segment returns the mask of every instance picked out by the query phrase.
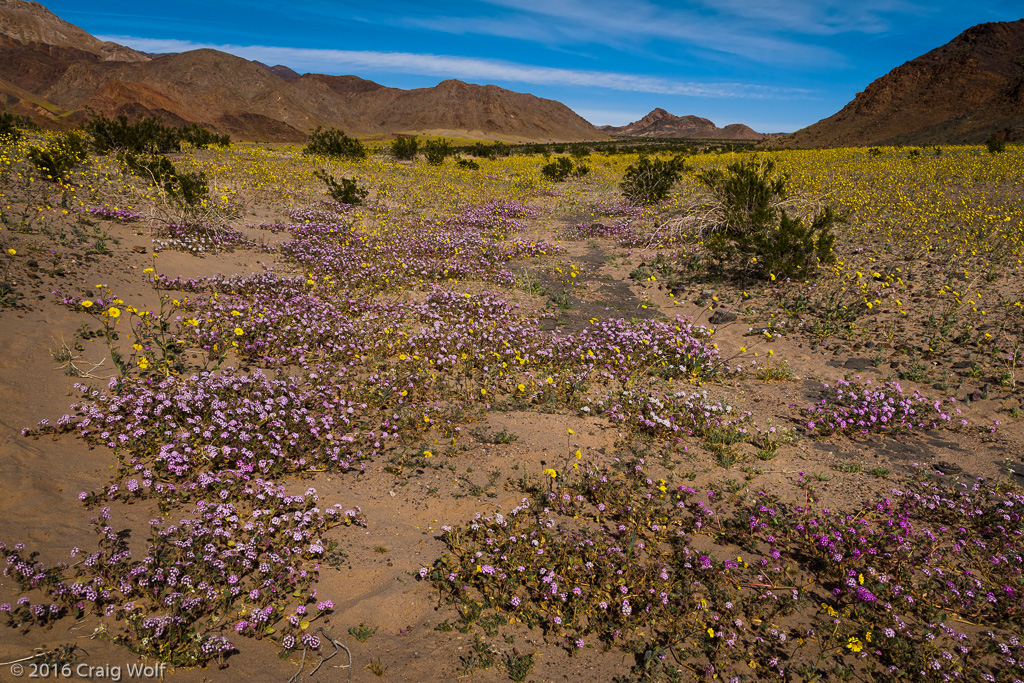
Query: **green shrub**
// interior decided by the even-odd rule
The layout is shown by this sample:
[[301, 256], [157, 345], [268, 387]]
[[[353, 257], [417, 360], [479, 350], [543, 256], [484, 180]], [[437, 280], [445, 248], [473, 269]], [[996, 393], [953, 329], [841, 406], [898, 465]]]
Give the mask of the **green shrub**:
[[336, 201], [342, 204], [347, 204], [351, 205], [362, 204], [365, 199], [368, 195], [368, 190], [359, 187], [354, 179], [342, 178], [340, 182], [336, 181], [333, 176], [323, 171], [317, 170], [314, 175], [326, 184], [331, 197]]
[[478, 170], [480, 167], [477, 162], [472, 160], [460, 158], [456, 160], [456, 166], [468, 170]]
[[230, 135], [220, 135], [201, 127], [194, 123], [191, 123], [180, 129], [180, 133], [181, 139], [188, 142], [197, 148], [203, 149], [207, 148], [211, 145], [216, 145], [222, 147], [229, 147], [231, 143]]
[[454, 155], [454, 150], [449, 140], [429, 140], [423, 144], [424, 155], [428, 163], [432, 165], [442, 165], [446, 157]]
[[57, 183], [64, 180], [69, 172], [88, 158], [88, 154], [85, 140], [81, 134], [76, 131], [70, 131], [60, 135], [53, 140], [45, 147], [30, 147], [28, 151], [28, 158], [36, 167], [46, 180]]
[[988, 152], [993, 155], [1005, 151], [1006, 144], [1004, 140], [997, 138], [993, 135], [988, 138], [985, 142]]
[[722, 267], [739, 262], [740, 267], [750, 266], [762, 277], [776, 276], [781, 277], [808, 276], [815, 263], [830, 263], [835, 261], [833, 250], [835, 238], [830, 229], [840, 220], [830, 206], [814, 216], [809, 226], [799, 218], [791, 217], [780, 207], [787, 196], [786, 189], [787, 176], [775, 174], [775, 163], [770, 159], [762, 163], [737, 162], [723, 169], [703, 171], [696, 174], [697, 179], [708, 188], [718, 204], [722, 218], [705, 245], [714, 260]]
[[712, 169], [698, 172], [695, 177], [717, 197], [724, 212], [723, 226], [726, 232], [737, 234], [766, 229], [776, 218], [775, 204], [785, 198], [785, 186], [788, 179], [786, 175], [774, 176], [775, 165], [773, 160], [769, 159], [762, 164], [742, 162], [731, 164], [725, 169]]
[[124, 153], [121, 158], [128, 170], [135, 175], [161, 183], [177, 174], [172, 162], [166, 157], [162, 155], [138, 155], [131, 153]]
[[181, 151], [181, 132], [177, 129], [166, 126], [157, 118], [143, 118], [130, 123], [127, 116], [121, 115], [114, 120], [98, 114], [85, 125], [85, 130], [93, 137], [93, 148], [99, 154], [106, 154], [112, 151], [136, 154], [163, 154]]
[[342, 131], [333, 128], [325, 130], [318, 126], [310, 135], [309, 143], [304, 149], [305, 154], [317, 154], [328, 156], [355, 159], [360, 159], [366, 157], [366, 149], [360, 141], [349, 137]]
[[668, 195], [671, 188], [681, 175], [684, 167], [682, 158], [678, 156], [670, 160], [666, 161], [659, 158], [641, 157], [637, 163], [627, 168], [620, 187], [626, 199], [634, 204], [652, 204], [664, 200]]
[[403, 160], [410, 160], [414, 159], [418, 152], [419, 148], [419, 141], [414, 137], [400, 137], [392, 142], [391, 149], [391, 153], [396, 159]]
[[172, 176], [164, 179], [164, 189], [173, 199], [186, 207], [196, 207], [209, 197], [207, 179], [203, 171], [193, 173], [176, 173]]
[[542, 167], [541, 172], [547, 178], [555, 182], [560, 182], [564, 181], [571, 176], [579, 178], [584, 176], [590, 171], [589, 167], [579, 161], [574, 165], [572, 160], [567, 157], [559, 157]]
[[873, 157], [877, 157], [881, 155], [882, 153], [881, 149], [877, 147], [871, 147], [868, 151], [869, 155]]
[[7, 138], [12, 141], [20, 139], [23, 134], [20, 118], [8, 112], [5, 112], [0, 115], [0, 138]]

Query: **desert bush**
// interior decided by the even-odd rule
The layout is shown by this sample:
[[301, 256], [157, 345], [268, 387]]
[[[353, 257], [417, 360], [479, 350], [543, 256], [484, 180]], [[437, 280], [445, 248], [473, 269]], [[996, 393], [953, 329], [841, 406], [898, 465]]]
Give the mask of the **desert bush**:
[[368, 190], [359, 187], [354, 179], [342, 178], [339, 182], [331, 175], [319, 170], [313, 174], [319, 179], [325, 183], [332, 198], [339, 203], [353, 205], [362, 204], [368, 194]]
[[22, 129], [26, 127], [25, 123], [29, 121], [23, 117], [14, 115], [8, 112], [0, 113], [0, 138], [6, 138], [10, 140], [17, 140], [21, 138], [23, 134]]
[[317, 154], [336, 157], [355, 159], [360, 159], [366, 156], [366, 149], [358, 139], [348, 137], [343, 131], [331, 128], [324, 131], [319, 125], [310, 135], [309, 142], [303, 150], [305, 154]]
[[641, 157], [637, 163], [627, 168], [620, 187], [626, 199], [635, 204], [652, 204], [664, 200], [668, 195], [671, 188], [681, 175], [683, 170], [683, 160], [678, 156], [670, 160], [666, 161], [659, 158]]
[[403, 160], [410, 160], [414, 159], [419, 149], [419, 141], [414, 137], [400, 137], [393, 141], [391, 147], [391, 153], [396, 159]]
[[881, 149], [877, 147], [871, 147], [868, 151], [869, 155], [873, 157], [877, 157], [881, 155], [882, 153]]
[[196, 207], [209, 197], [208, 185], [205, 173], [200, 172], [192, 173], [175, 173], [172, 177], [165, 179], [164, 186], [165, 191], [174, 199], [186, 207]]
[[1006, 144], [1004, 140], [997, 138], [993, 135], [988, 138], [985, 142], [986, 147], [989, 153], [994, 155], [1005, 151]]
[[216, 145], [222, 147], [227, 147], [231, 145], [230, 135], [219, 135], [211, 131], [201, 127], [194, 123], [192, 123], [183, 127], [180, 131], [181, 138], [197, 148], [204, 149], [212, 145]]
[[456, 160], [456, 166], [463, 169], [470, 170], [477, 170], [480, 168], [479, 164], [475, 161], [468, 159], [464, 159], [460, 158]]
[[99, 154], [106, 154], [112, 151], [136, 154], [163, 154], [181, 151], [181, 133], [177, 129], [166, 126], [158, 119], [150, 117], [130, 122], [127, 116], [121, 115], [114, 119], [99, 114], [85, 124], [85, 131], [93, 137], [93, 149]]
[[126, 168], [135, 175], [151, 180], [155, 183], [159, 183], [176, 175], [176, 170], [171, 161], [164, 155], [138, 155], [131, 153], [124, 153], [121, 158]]
[[761, 163], [739, 162], [722, 169], [712, 169], [697, 173], [696, 177], [711, 193], [717, 206], [718, 219], [705, 246], [720, 266], [737, 263], [750, 265], [760, 276], [767, 277], [804, 275], [817, 263], [834, 263], [833, 247], [836, 240], [830, 229], [841, 219], [830, 206], [815, 214], [808, 226], [799, 218], [788, 215], [785, 209], [787, 197], [785, 174], [776, 175], [774, 162], [769, 159]]
[[578, 161], [574, 164], [572, 160], [567, 157], [559, 157], [542, 167], [541, 172], [547, 178], [555, 182], [561, 182], [571, 177], [579, 178], [585, 176], [590, 170], [588, 166]]
[[445, 158], [454, 154], [454, 149], [448, 140], [440, 139], [442, 140], [429, 140], [423, 144], [423, 148], [424, 154], [428, 163], [432, 165], [440, 165], [444, 162]]
[[742, 162], [731, 164], [725, 169], [713, 169], [701, 171], [696, 174], [697, 180], [711, 191], [721, 205], [724, 213], [721, 227], [725, 232], [739, 234], [766, 229], [776, 219], [778, 203], [786, 198], [785, 186], [788, 179], [786, 175], [775, 176], [774, 160], [768, 159], [762, 163]]
[[70, 171], [88, 158], [88, 154], [85, 141], [82, 135], [76, 131], [71, 131], [62, 134], [49, 143], [46, 147], [29, 147], [28, 158], [49, 182], [58, 182], [64, 180]]

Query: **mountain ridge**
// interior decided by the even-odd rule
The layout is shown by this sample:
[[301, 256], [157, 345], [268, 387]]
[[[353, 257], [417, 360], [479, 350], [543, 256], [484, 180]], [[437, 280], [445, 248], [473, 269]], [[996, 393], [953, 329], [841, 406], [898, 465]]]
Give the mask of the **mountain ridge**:
[[0, 0], [0, 107], [54, 127], [65, 127], [83, 120], [89, 111], [111, 116], [157, 116], [172, 124], [194, 123], [243, 139], [298, 142], [317, 126], [340, 128], [352, 135], [404, 134], [430, 131], [510, 141], [578, 141], [603, 139], [607, 136], [562, 103], [490, 85], [476, 85], [448, 79], [430, 88], [400, 90], [354, 76], [299, 74], [283, 64], [272, 66], [208, 48], [164, 55], [149, 55], [112, 43], [106, 43], [56, 16], [41, 4], [24, 0]]
[[1011, 140], [1024, 139], [1024, 23], [1023, 19], [1012, 22], [990, 22], [968, 28], [949, 42], [895, 68], [871, 83], [838, 112], [812, 125], [778, 139], [774, 144], [790, 147], [852, 146], [911, 144], [970, 144], [982, 142], [991, 135]]
[[641, 137], [668, 138], [693, 138], [716, 139], [751, 140], [759, 141], [768, 139], [770, 135], [759, 133], [744, 124], [730, 124], [722, 128], [718, 127], [709, 119], [693, 115], [677, 116], [659, 107], [653, 110], [640, 119], [624, 126], [599, 126], [600, 130], [611, 135], [623, 135]]

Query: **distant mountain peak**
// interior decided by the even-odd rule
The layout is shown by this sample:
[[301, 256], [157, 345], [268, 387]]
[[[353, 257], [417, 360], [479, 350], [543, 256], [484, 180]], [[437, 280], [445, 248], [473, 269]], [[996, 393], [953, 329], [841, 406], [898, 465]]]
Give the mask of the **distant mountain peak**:
[[645, 137], [672, 138], [700, 138], [715, 139], [760, 140], [768, 137], [742, 124], [731, 124], [719, 129], [711, 120], [693, 115], [676, 116], [661, 108], [656, 108], [639, 120], [622, 127], [604, 126], [600, 129], [609, 134]]

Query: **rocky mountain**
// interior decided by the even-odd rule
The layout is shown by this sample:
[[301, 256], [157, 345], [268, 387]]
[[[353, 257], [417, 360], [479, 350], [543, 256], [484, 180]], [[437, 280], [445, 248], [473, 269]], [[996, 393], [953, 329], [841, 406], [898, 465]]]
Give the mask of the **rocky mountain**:
[[730, 124], [720, 129], [708, 119], [692, 115], [676, 116], [660, 108], [656, 108], [641, 119], [625, 126], [601, 126], [600, 130], [611, 135], [665, 138], [690, 138], [748, 140], [760, 141], [769, 137], [754, 130], [743, 124]]
[[38, 3], [21, 0], [0, 0], [0, 108], [29, 116], [54, 128], [81, 122], [90, 110], [109, 115], [158, 116], [173, 125], [194, 122], [242, 140], [299, 141], [316, 126], [340, 128], [350, 135], [402, 133], [428, 133], [518, 141], [571, 141], [603, 139], [605, 135], [559, 102], [488, 85], [483, 87], [449, 79], [431, 88], [405, 90], [390, 88], [355, 76], [301, 75], [284, 65], [269, 66], [215, 50], [204, 49], [165, 55], [146, 55], [126, 47], [101, 41], [59, 18]]
[[978, 143], [992, 135], [1013, 140], [1024, 139], [1024, 24], [1023, 20], [980, 24], [965, 31], [950, 42], [900, 66], [874, 81], [841, 110], [832, 116], [777, 140], [776, 144], [794, 147]]

